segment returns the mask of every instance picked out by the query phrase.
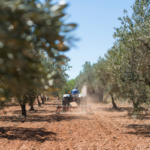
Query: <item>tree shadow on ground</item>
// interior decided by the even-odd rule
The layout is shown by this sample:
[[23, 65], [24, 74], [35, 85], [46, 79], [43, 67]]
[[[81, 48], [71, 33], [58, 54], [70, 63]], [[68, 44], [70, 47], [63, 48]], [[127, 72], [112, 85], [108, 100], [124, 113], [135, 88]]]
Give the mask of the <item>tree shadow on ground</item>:
[[37, 113], [54, 113], [54, 111], [46, 110], [37, 110]]
[[[118, 109], [117, 110], [112, 108], [98, 108], [94, 111], [98, 111], [113, 112], [128, 112], [126, 114], [122, 114], [115, 116], [108, 117], [111, 118], [125, 118], [125, 120], [127, 116], [129, 120], [130, 119], [133, 119], [133, 112], [132, 107], [118, 107]], [[150, 113], [149, 112], [146, 114], [141, 115], [141, 118], [138, 119], [149, 120], [150, 120]]]
[[78, 120], [91, 120], [91, 119], [85, 116], [81, 116], [73, 115], [75, 116], [71, 115], [73, 116], [63, 115], [32, 115], [30, 116], [26, 116], [28, 117], [24, 118], [17, 116], [0, 116], [0, 121], [16, 122], [60, 122], [64, 120], [66, 121], [75, 120], [75, 119]]
[[135, 124], [131, 124], [126, 127], [126, 128], [130, 129], [134, 129], [134, 131], [126, 132], [126, 134], [130, 134], [139, 135], [143, 135], [145, 137], [150, 137], [150, 125], [143, 125], [145, 124], [139, 125]]
[[48, 103], [44, 103], [43, 105], [49, 105], [53, 106], [56, 105], [56, 106], [61, 104], [63, 103], [50, 103], [52, 104]]
[[10, 103], [12, 104], [7, 104], [6, 107], [10, 107], [17, 106], [21, 106], [17, 103]]
[[[54, 111], [46, 110], [38, 110], [34, 109], [36, 110], [32, 111], [27, 110], [27, 111], [29, 114], [40, 113], [54, 113]], [[22, 111], [20, 110], [17, 110], [13, 111], [9, 111], [13, 113], [11, 114], [18, 114], [18, 115], [22, 113]]]
[[[130, 119], [134, 119], [134, 115], [132, 111], [132, 109], [126, 110], [127, 112], [127, 114], [125, 115], [120, 115], [109, 117], [112, 118], [125, 118], [125, 120], [127, 116], [129, 120]], [[145, 120], [150, 120], [150, 113], [149, 112], [146, 114], [142, 114], [136, 119]], [[122, 112], [124, 112], [123, 110]]]
[[122, 112], [126, 111], [130, 112], [132, 109], [132, 107], [118, 107], [118, 109], [110, 108], [98, 108], [94, 111], [100, 111], [113, 112]]
[[23, 140], [34, 141], [38, 141], [42, 143], [43, 142], [47, 140], [47, 141], [51, 141], [56, 140], [56, 133], [47, 131], [43, 128], [30, 128], [14, 127], [0, 127], [0, 138], [5, 138], [11, 140], [17, 140], [15, 139]]
[[[131, 116], [133, 116], [133, 114], [126, 114], [128, 115], [123, 115], [108, 117], [111, 118], [116, 119], [116, 118], [129, 119], [133, 119], [131, 120], [135, 119]], [[150, 120], [150, 115], [148, 115], [141, 118], [139, 118], [137, 119], [144, 120]]]
[[16, 110], [14, 111], [10, 111], [12, 115], [13, 114], [21, 114], [23, 112], [20, 110]]

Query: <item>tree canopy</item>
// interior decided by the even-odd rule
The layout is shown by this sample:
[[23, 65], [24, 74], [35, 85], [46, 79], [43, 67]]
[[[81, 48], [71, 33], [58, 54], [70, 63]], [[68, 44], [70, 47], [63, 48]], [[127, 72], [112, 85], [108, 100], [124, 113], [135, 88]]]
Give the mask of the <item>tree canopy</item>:
[[121, 21], [121, 25], [119, 28], [115, 28], [114, 37], [116, 40], [113, 46], [108, 51], [104, 58], [99, 58], [96, 64], [91, 65], [90, 62], [85, 62], [84, 67], [77, 78], [77, 83], [81, 86], [86, 83], [93, 89], [95, 89], [99, 86], [104, 89], [105, 93], [109, 93], [111, 96], [115, 96], [117, 98], [125, 99], [133, 103], [133, 106], [136, 111], [144, 104], [148, 105], [150, 101], [150, 61], [149, 63], [150, 57], [150, 39], [149, 35], [150, 31], [150, 26], [149, 22], [150, 18], [149, 11], [150, 13], [150, 4], [149, 0], [136, 0], [132, 7], [133, 11], [131, 18], [125, 9], [124, 12], [125, 15], [121, 18], [118, 19]]
[[[52, 82], [52, 78], [54, 78], [54, 71], [58, 72], [57, 70], [61, 71], [61, 65], [65, 65], [65, 64], [68, 59], [62, 52], [68, 51], [74, 39], [73, 37], [69, 36], [69, 32], [73, 30], [77, 25], [73, 23], [67, 24], [65, 22], [66, 14], [64, 10], [68, 5], [61, 1], [56, 4], [52, 4], [52, 0], [46, 0], [44, 4], [39, 3], [37, 0], [2, 0], [0, 4], [0, 68], [0, 95], [2, 101], [9, 95], [10, 91], [14, 96], [20, 97], [28, 87], [33, 88], [43, 88], [46, 90], [50, 88], [51, 90]], [[54, 64], [55, 67], [51, 68]]]

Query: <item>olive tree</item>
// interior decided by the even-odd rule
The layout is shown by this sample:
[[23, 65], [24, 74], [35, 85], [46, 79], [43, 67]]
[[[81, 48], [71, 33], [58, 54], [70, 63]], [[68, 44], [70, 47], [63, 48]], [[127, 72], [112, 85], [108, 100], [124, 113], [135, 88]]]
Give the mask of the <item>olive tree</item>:
[[45, 82], [41, 76], [47, 77], [47, 81], [52, 80], [48, 77], [52, 73], [51, 69], [49, 72], [44, 70], [44, 65], [40, 62], [41, 52], [42, 51], [55, 62], [62, 60], [65, 56], [61, 54], [55, 56], [55, 51], [62, 51], [64, 52], [68, 50], [74, 38], [70, 37], [69, 34], [76, 26], [76, 24], [67, 24], [63, 21], [65, 21], [66, 14], [63, 10], [68, 6], [61, 1], [56, 4], [52, 4], [52, 0], [46, 0], [44, 4], [39, 3], [35, 0], [1, 0], [0, 7], [0, 62], [0, 76], [2, 83], [0, 88], [1, 102], [3, 97], [7, 98], [3, 88], [3, 84], [10, 89], [13, 95], [17, 97], [18, 100], [22, 100], [22, 96], [25, 92], [27, 88], [43, 88], [46, 90], [50, 90], [53, 88], [49, 84], [49, 82]]

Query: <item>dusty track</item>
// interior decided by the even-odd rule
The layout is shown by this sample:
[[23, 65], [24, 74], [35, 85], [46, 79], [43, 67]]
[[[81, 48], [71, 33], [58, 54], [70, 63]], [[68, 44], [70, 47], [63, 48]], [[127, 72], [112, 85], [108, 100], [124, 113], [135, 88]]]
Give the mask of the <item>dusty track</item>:
[[53, 113], [56, 107], [56, 105], [51, 102], [46, 102], [45, 105], [42, 105], [42, 108], [35, 106], [37, 112], [27, 113], [28, 117], [24, 118], [18, 117], [21, 112], [19, 106], [13, 106], [6, 109], [7, 114], [1, 114], [0, 119], [0, 149], [3, 150], [68, 150], [81, 150], [94, 150], [98, 149], [105, 150], [103, 149], [118, 150], [139, 150], [146, 150], [150, 149], [150, 119], [149, 115], [144, 122], [138, 120], [134, 121], [131, 117], [127, 115], [127, 110], [130, 108], [124, 107], [119, 111], [113, 111], [109, 105], [98, 105], [92, 106], [95, 115], [85, 115], [77, 112], [75, 115], [75, 113], [67, 115], [54, 115]]

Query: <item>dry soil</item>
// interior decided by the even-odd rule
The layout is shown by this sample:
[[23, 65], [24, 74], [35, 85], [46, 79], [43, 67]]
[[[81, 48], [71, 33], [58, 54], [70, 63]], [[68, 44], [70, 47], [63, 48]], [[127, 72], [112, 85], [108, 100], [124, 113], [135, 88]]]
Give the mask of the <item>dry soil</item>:
[[21, 113], [20, 106], [11, 106], [3, 111], [1, 111], [0, 120], [0, 150], [107, 150], [150, 150], [150, 116], [146, 115], [144, 120], [135, 120], [128, 114], [128, 110], [132, 107], [121, 104], [119, 105], [120, 109], [116, 111], [112, 109], [110, 104], [93, 104], [91, 105], [94, 115], [89, 115], [82, 112], [78, 109], [74, 110], [68, 114], [54, 114], [57, 105], [56, 100], [52, 102], [48, 101], [39, 108], [35, 103], [34, 108], [38, 111], [34, 112], [29, 112], [29, 106], [27, 106], [27, 117], [23, 119], [20, 115]]

